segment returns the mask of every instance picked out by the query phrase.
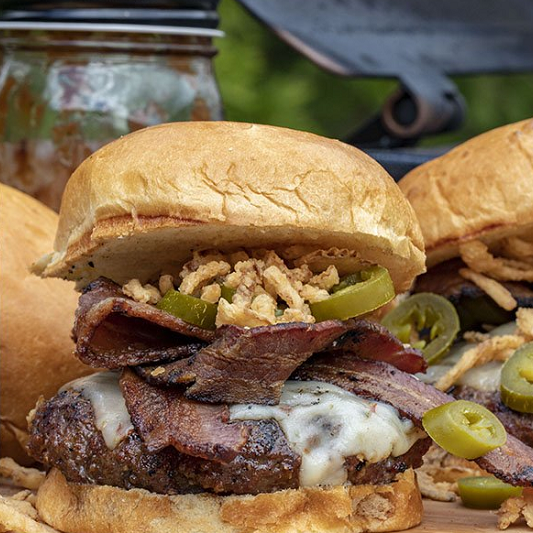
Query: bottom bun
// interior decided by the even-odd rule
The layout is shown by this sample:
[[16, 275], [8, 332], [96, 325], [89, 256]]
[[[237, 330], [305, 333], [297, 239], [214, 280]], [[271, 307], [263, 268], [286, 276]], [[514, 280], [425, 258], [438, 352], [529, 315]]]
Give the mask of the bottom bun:
[[387, 485], [338, 486], [329, 488], [310, 488], [292, 489], [252, 496], [220, 496], [209, 494], [166, 496], [139, 489], [126, 490], [108, 486], [83, 485], [68, 483], [62, 474], [54, 469], [48, 475], [38, 493], [36, 506], [40, 516], [46, 523], [66, 533], [290, 533], [349, 533], [399, 531], [416, 526], [421, 522], [423, 511], [421, 497], [413, 471], [409, 470], [397, 476], [395, 481]]

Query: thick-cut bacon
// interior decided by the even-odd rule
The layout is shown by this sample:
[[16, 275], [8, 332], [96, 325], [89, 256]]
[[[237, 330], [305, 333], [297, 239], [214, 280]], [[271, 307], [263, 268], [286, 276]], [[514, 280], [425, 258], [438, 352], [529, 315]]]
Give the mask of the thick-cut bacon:
[[337, 340], [328, 349], [335, 352], [339, 351], [365, 359], [383, 361], [391, 364], [400, 370], [411, 373], [424, 372], [428, 366], [420, 352], [408, 345], [404, 345], [381, 324], [364, 320], [351, 320], [346, 323], [347, 333]]
[[[422, 382], [412, 375], [400, 371], [386, 363], [377, 361], [365, 361], [348, 357], [334, 358], [321, 353], [296, 370], [291, 379], [324, 381], [341, 387], [364, 398], [385, 402], [395, 407], [401, 414], [421, 426], [422, 417], [427, 410], [455, 400], [452, 396], [446, 394]], [[525, 486], [533, 486], [533, 449], [529, 447], [509, 434], [506, 444], [475, 460], [482, 468], [510, 484]]]
[[297, 323], [281, 324], [250, 329], [233, 326], [222, 328], [216, 333], [189, 324], [148, 304], [136, 302], [124, 295], [118, 286], [109, 280], [99, 279], [90, 285], [80, 299], [74, 330], [77, 354], [82, 361], [94, 367], [114, 369], [131, 366], [180, 360], [157, 380], [149, 378], [153, 369], [139, 370], [140, 374], [157, 383], [195, 383], [188, 392], [191, 397], [207, 401], [250, 401], [250, 393], [241, 398], [238, 394], [231, 398], [219, 395], [218, 388], [250, 388], [250, 380], [262, 382], [257, 388], [261, 403], [276, 402], [283, 382], [295, 368], [316, 352], [327, 350], [342, 350], [362, 358], [384, 360], [407, 372], [425, 371], [426, 363], [418, 351], [403, 345], [381, 325], [364, 320], [328, 321], [316, 324]]
[[153, 382], [165, 382], [165, 384], [188, 384], [186, 396], [199, 401], [221, 403], [248, 403], [273, 404], [278, 403], [283, 384], [294, 370], [315, 352], [323, 349], [329, 345], [345, 331], [342, 321], [328, 322], [317, 324], [292, 323], [246, 329], [235, 326], [226, 327], [218, 339], [187, 360], [178, 361], [162, 367], [165, 371], [159, 374], [152, 369], [139, 369], [143, 376]]
[[113, 369], [157, 361], [168, 361], [188, 357], [214, 339], [214, 333], [185, 322], [148, 304], [139, 303], [125, 296], [117, 285], [108, 280], [99, 279], [89, 285], [79, 301], [73, 333], [76, 343], [76, 353], [80, 360], [93, 367]]
[[315, 324], [291, 323], [247, 329], [231, 326], [224, 329], [217, 340], [188, 359], [176, 361], [169, 364], [136, 368], [137, 373], [151, 383], [162, 385], [188, 385], [186, 396], [199, 401], [219, 403], [242, 403], [275, 404], [279, 402], [282, 386], [295, 369], [315, 353], [331, 348], [328, 356], [334, 358], [341, 353], [345, 357], [387, 360], [415, 371], [424, 370], [425, 362], [418, 351], [405, 347], [382, 326], [364, 320], [336, 321], [331, 320]]
[[249, 430], [242, 421], [229, 423], [229, 408], [225, 405], [217, 405], [203, 404], [186, 399], [180, 391], [155, 387], [148, 384], [129, 370], [125, 370], [120, 381], [123, 394], [133, 423], [144, 442], [149, 452], [157, 452], [168, 446], [174, 446], [180, 453], [222, 462], [229, 462], [237, 456], [246, 442]]

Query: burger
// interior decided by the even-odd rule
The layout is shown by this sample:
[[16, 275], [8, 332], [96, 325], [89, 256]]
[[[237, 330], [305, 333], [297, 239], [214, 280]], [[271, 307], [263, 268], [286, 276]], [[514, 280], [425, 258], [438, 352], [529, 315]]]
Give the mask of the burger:
[[528, 365], [529, 342], [533, 339], [533, 165], [533, 120], [529, 119], [487, 132], [455, 148], [445, 155], [417, 168], [404, 177], [399, 184], [417, 214], [426, 246], [428, 272], [417, 279], [413, 292], [439, 294], [453, 304], [460, 318], [461, 332], [449, 353], [429, 369], [425, 379], [443, 390], [449, 390], [458, 398], [475, 401], [486, 406], [499, 417], [508, 431], [533, 447], [533, 391], [528, 392], [529, 382], [519, 375]]
[[[411, 375], [427, 367], [420, 352], [400, 342], [372, 318], [399, 292], [406, 290], [425, 267], [422, 239], [413, 211], [391, 178], [378, 164], [353, 147], [307, 133], [252, 124], [195, 122], [160, 125], [130, 134], [97, 151], [78, 168], [66, 186], [54, 250], [33, 267], [40, 275], [74, 280], [81, 292], [73, 330], [78, 359], [107, 371], [64, 385], [55, 397], [38, 403], [30, 418], [28, 452], [51, 470], [36, 499], [41, 519], [61, 531], [245, 532], [382, 531], [406, 529], [421, 522], [422, 504], [412, 469], [418, 466], [431, 442], [420, 425], [423, 413], [452, 399]], [[483, 467], [518, 485], [532, 485], [533, 452], [510, 436], [507, 444], [477, 459]]]
[[40, 280], [29, 273], [29, 268], [36, 257], [50, 251], [57, 226], [57, 215], [41, 203], [11, 187], [0, 184], [0, 215], [4, 222], [0, 236], [0, 247], [2, 256], [0, 313], [2, 325], [0, 383], [0, 456], [10, 456], [26, 466], [34, 462], [25, 452], [27, 437], [26, 415], [41, 395], [51, 397], [64, 382], [94, 372], [91, 368], [83, 364], [74, 357], [74, 345], [70, 335], [77, 299], [76, 293], [68, 282], [56, 279]]

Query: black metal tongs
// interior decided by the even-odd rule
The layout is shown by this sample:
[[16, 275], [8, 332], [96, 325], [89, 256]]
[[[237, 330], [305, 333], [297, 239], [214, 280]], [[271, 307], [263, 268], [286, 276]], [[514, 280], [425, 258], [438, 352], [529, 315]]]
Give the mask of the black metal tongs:
[[463, 96], [449, 76], [494, 73], [533, 72], [533, 0], [448, 0], [441, 2], [416, 0], [239, 0], [247, 9], [285, 41], [316, 64], [330, 72], [349, 77], [382, 77], [399, 79], [399, 87], [387, 100], [379, 114], [371, 118], [345, 140], [366, 150], [383, 163], [397, 179], [407, 170], [431, 157], [431, 153], [404, 149], [416, 144], [422, 137], [454, 130], [460, 127], [466, 117]]

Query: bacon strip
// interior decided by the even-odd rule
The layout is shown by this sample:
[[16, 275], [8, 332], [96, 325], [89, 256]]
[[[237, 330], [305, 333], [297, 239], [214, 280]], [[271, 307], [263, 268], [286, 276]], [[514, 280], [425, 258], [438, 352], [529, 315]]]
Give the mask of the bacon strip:
[[229, 462], [237, 456], [246, 442], [248, 435], [248, 428], [241, 422], [229, 423], [229, 408], [225, 405], [217, 405], [203, 404], [186, 399], [181, 391], [159, 388], [149, 385], [130, 370], [125, 369], [121, 378], [120, 384], [132, 422], [143, 440], [149, 452], [157, 452], [170, 445], [185, 454], [221, 462]]
[[411, 373], [423, 372], [427, 369], [427, 364], [420, 351], [402, 343], [383, 326], [377, 323], [364, 320], [351, 320], [346, 323], [347, 333], [333, 343], [327, 350], [335, 352], [333, 357], [338, 357], [338, 351], [364, 359], [383, 361], [391, 364], [400, 370]]
[[279, 400], [283, 384], [295, 370], [315, 353], [333, 347], [328, 356], [334, 358], [340, 353], [349, 358], [381, 358], [416, 371], [424, 369], [426, 363], [418, 351], [405, 347], [382, 326], [363, 320], [326, 321], [315, 324], [291, 323], [247, 329], [231, 326], [225, 328], [217, 340], [188, 359], [176, 361], [169, 364], [136, 368], [136, 372], [151, 383], [168, 386], [188, 385], [186, 396], [197, 401], [216, 403], [239, 403], [276, 404]]
[[[325, 381], [341, 387], [364, 398], [388, 403], [397, 409], [401, 415], [408, 418], [421, 427], [422, 417], [427, 410], [455, 400], [452, 396], [446, 394], [422, 382], [412, 375], [400, 371], [385, 362], [365, 361], [345, 357], [335, 358], [320, 354], [301, 367], [293, 374], [292, 379]], [[533, 486], [533, 449], [509, 434], [507, 444], [475, 460], [481, 467], [506, 482], [521, 486]]]
[[342, 322], [323, 322], [319, 324], [291, 323], [246, 329], [235, 326], [227, 326], [217, 340], [187, 360], [176, 361], [162, 367], [165, 371], [158, 375], [156, 370], [139, 368], [138, 372], [149, 381], [168, 385], [187, 384], [186, 396], [199, 401], [221, 403], [242, 403], [275, 404], [279, 402], [282, 386], [294, 370], [314, 353], [329, 345], [345, 331]]
[[[136, 302], [124, 296], [118, 285], [102, 278], [90, 284], [80, 299], [74, 330], [77, 356], [92, 367], [115, 369], [153, 363], [161, 363], [185, 359], [170, 369], [175, 382], [184, 383], [198, 382], [190, 396], [208, 401], [233, 401], [233, 399], [215, 395], [217, 391], [205, 390], [205, 382], [221, 377], [234, 381], [247, 380], [250, 376], [256, 380], [265, 380], [266, 397], [262, 401], [276, 402], [281, 384], [295, 368], [315, 352], [326, 350], [342, 350], [363, 358], [384, 360], [407, 372], [425, 371], [426, 364], [419, 351], [404, 346], [381, 325], [363, 320], [328, 321], [317, 324], [293, 323], [247, 329], [235, 327], [222, 328], [216, 333], [187, 323], [150, 305]], [[146, 371], [140, 370], [141, 375], [152, 372], [153, 368]], [[230, 373], [222, 377], [225, 368]], [[253, 356], [253, 365], [248, 364]], [[265, 368], [257, 371], [258, 365]], [[200, 368], [204, 363], [208, 369]], [[205, 348], [206, 343], [214, 343]]]
[[119, 287], [111, 281], [101, 278], [89, 285], [79, 301], [73, 333], [76, 344], [76, 353], [81, 361], [93, 367], [113, 369], [157, 361], [169, 361], [190, 356], [214, 339], [214, 332], [203, 329], [185, 322], [148, 304], [139, 303], [124, 296]]

